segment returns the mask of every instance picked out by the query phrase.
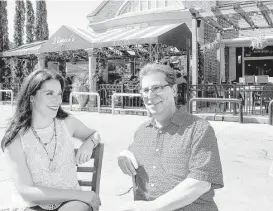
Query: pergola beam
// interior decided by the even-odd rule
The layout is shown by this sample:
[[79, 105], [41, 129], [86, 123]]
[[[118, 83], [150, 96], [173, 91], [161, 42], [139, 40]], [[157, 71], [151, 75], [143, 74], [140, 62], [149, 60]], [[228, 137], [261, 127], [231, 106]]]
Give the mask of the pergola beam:
[[203, 19], [204, 21], [216, 28], [218, 29], [216, 30], [223, 31], [223, 27], [212, 18], [206, 18], [208, 19]]
[[245, 12], [240, 5], [240, 3], [239, 5], [238, 3], [234, 5], [234, 10], [248, 23], [252, 29], [258, 28], [259, 27], [255, 25], [251, 18], [248, 14], [248, 13]]
[[211, 10], [214, 14], [217, 18], [218, 17], [222, 18], [228, 23], [234, 27], [234, 28], [238, 30], [240, 29], [239, 25], [238, 25], [227, 16], [222, 14], [222, 12], [218, 9], [220, 8], [212, 7]]
[[196, 9], [192, 8], [189, 10], [195, 19], [203, 20], [204, 22], [220, 31], [223, 31], [223, 27], [219, 24], [213, 19], [214, 15], [213, 15], [210, 17], [206, 17], [206, 18], [201, 15]]
[[[244, 28], [240, 28], [240, 31], [250, 30], [254, 30], [253, 29], [252, 27], [246, 27]], [[258, 29], [264, 29], [273, 28], [273, 26], [260, 26], [262, 27], [258, 27]], [[223, 31], [234, 31], [234, 28], [223, 28]]]
[[[218, 7], [218, 8], [221, 12], [224, 15], [228, 15], [237, 14], [237, 11], [234, 10], [234, 4], [231, 4], [231, 5], [224, 7]], [[248, 12], [256, 12], [257, 10], [257, 4], [255, 3], [250, 3], [246, 4], [240, 4], [241, 9]], [[267, 7], [262, 8], [261, 11], [266, 11], [271, 9], [268, 8], [273, 6], [273, 1], [263, 1], [263, 5]], [[204, 18], [209, 17], [213, 17], [214, 15], [215, 14], [211, 11], [207, 12], [203, 12], [199, 13], [200, 16]]]
[[260, 9], [261, 13], [266, 21], [268, 25], [272, 27], [273, 25], [272, 19], [270, 17], [268, 13], [271, 12], [269, 8], [265, 5], [264, 6], [263, 2], [258, 2], [257, 5], [258, 8]]

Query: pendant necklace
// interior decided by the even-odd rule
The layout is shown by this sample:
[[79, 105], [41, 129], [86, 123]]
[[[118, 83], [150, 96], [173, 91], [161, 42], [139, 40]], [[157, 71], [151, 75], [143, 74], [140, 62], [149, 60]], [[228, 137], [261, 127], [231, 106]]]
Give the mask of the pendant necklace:
[[[50, 171], [55, 171], [56, 169], [56, 165], [54, 165], [54, 161], [53, 163], [56, 153], [57, 142], [56, 125], [55, 118], [53, 119], [54, 125], [54, 129], [53, 133], [54, 133], [52, 137], [51, 141], [45, 144], [43, 143], [32, 125], [31, 128], [34, 135], [40, 144], [41, 144], [45, 151], [49, 159], [49, 165], [48, 167]], [[48, 152], [46, 148], [45, 147], [46, 145], [52, 141], [54, 135], [55, 139], [54, 149], [52, 157], [50, 157]]]

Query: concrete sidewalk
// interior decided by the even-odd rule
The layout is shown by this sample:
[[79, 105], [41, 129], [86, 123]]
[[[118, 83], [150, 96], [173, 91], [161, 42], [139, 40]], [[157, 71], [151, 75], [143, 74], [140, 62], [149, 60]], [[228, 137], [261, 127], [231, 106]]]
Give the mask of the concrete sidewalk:
[[[219, 122], [213, 121], [211, 123], [216, 133], [223, 167], [225, 188], [216, 191], [215, 199], [220, 211], [272, 211], [273, 187], [273, 178], [268, 175], [268, 172], [273, 159], [273, 127], [265, 124], [242, 124], [231, 122]], [[134, 130], [148, 117], [142, 116], [116, 115], [92, 113], [88, 112], [73, 112], [75, 115], [90, 127], [96, 128], [100, 133], [105, 144], [105, 148], [101, 184], [101, 194], [102, 206], [100, 211], [118, 210], [118, 207], [132, 199], [132, 192], [121, 196], [118, 195], [127, 191], [131, 186], [131, 178], [122, 174], [118, 167], [116, 158], [121, 150], [126, 148], [132, 140]], [[10, 203], [11, 185], [8, 175], [4, 172], [3, 165], [3, 160], [0, 154], [0, 208]], [[8, 113], [4, 114], [0, 111], [0, 125], [5, 125], [5, 121], [4, 116], [8, 117]], [[0, 128], [0, 138], [2, 138], [4, 132], [4, 128]]]

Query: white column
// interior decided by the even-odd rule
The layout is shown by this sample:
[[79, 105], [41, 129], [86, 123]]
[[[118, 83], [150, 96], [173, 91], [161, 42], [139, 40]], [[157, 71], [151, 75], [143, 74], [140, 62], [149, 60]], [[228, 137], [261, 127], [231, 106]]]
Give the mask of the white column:
[[229, 47], [229, 80], [230, 82], [236, 80], [236, 48], [234, 47]]
[[220, 33], [217, 33], [217, 40], [220, 40], [220, 47], [221, 48], [217, 49], [217, 60], [219, 64], [218, 66], [220, 71], [219, 77], [220, 83], [225, 81], [226, 80], [225, 77], [225, 56], [224, 54], [225, 46], [222, 42], [221, 44], [221, 37]]
[[96, 91], [96, 81], [94, 80], [96, 69], [96, 57], [94, 57], [93, 52], [93, 48], [87, 50], [88, 54], [89, 62], [89, 83], [90, 91], [92, 92]]
[[39, 69], [45, 69], [45, 60], [46, 54], [37, 54], [38, 60], [38, 65]]
[[198, 54], [197, 31], [197, 20], [193, 18], [192, 21], [192, 85], [198, 85]]
[[244, 47], [242, 47], [242, 77], [246, 76], [245, 75], [245, 65], [244, 52]]
[[[197, 34], [198, 36], [197, 27], [197, 21], [194, 17], [192, 20], [192, 69], [191, 67], [192, 73], [192, 85], [198, 85], [198, 49]], [[192, 111], [196, 111], [196, 102], [193, 102], [192, 105]], [[192, 92], [192, 95], [194, 98], [197, 97], [197, 93], [196, 92]]]
[[[89, 92], [95, 92], [97, 91], [96, 87], [97, 83], [95, 78], [96, 66], [96, 57], [94, 57], [93, 50], [93, 48], [87, 50], [88, 54], [89, 62]], [[97, 102], [97, 100], [95, 96], [89, 96], [89, 100], [88, 105], [90, 107], [95, 107]]]

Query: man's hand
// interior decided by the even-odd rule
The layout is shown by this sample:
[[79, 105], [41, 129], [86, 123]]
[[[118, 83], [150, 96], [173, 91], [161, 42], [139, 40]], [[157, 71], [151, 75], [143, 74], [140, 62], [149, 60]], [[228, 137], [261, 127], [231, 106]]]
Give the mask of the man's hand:
[[124, 206], [123, 206], [118, 210], [116, 211], [157, 211], [155, 205], [153, 201], [134, 201], [130, 203], [129, 203]]
[[84, 164], [82, 163], [88, 162], [91, 158], [93, 151], [94, 145], [95, 144], [91, 141], [88, 140], [84, 142], [78, 150], [76, 156], [76, 164], [79, 165]]
[[136, 175], [136, 170], [138, 167], [137, 161], [132, 153], [126, 150], [125, 150], [121, 152], [119, 157], [118, 158], [118, 163], [120, 168], [123, 172], [123, 173], [128, 175], [131, 176]]
[[136, 175], [136, 171], [131, 161], [128, 157], [124, 156], [119, 156], [118, 158], [118, 162], [119, 166], [123, 173], [129, 175], [129, 176], [133, 176]]

